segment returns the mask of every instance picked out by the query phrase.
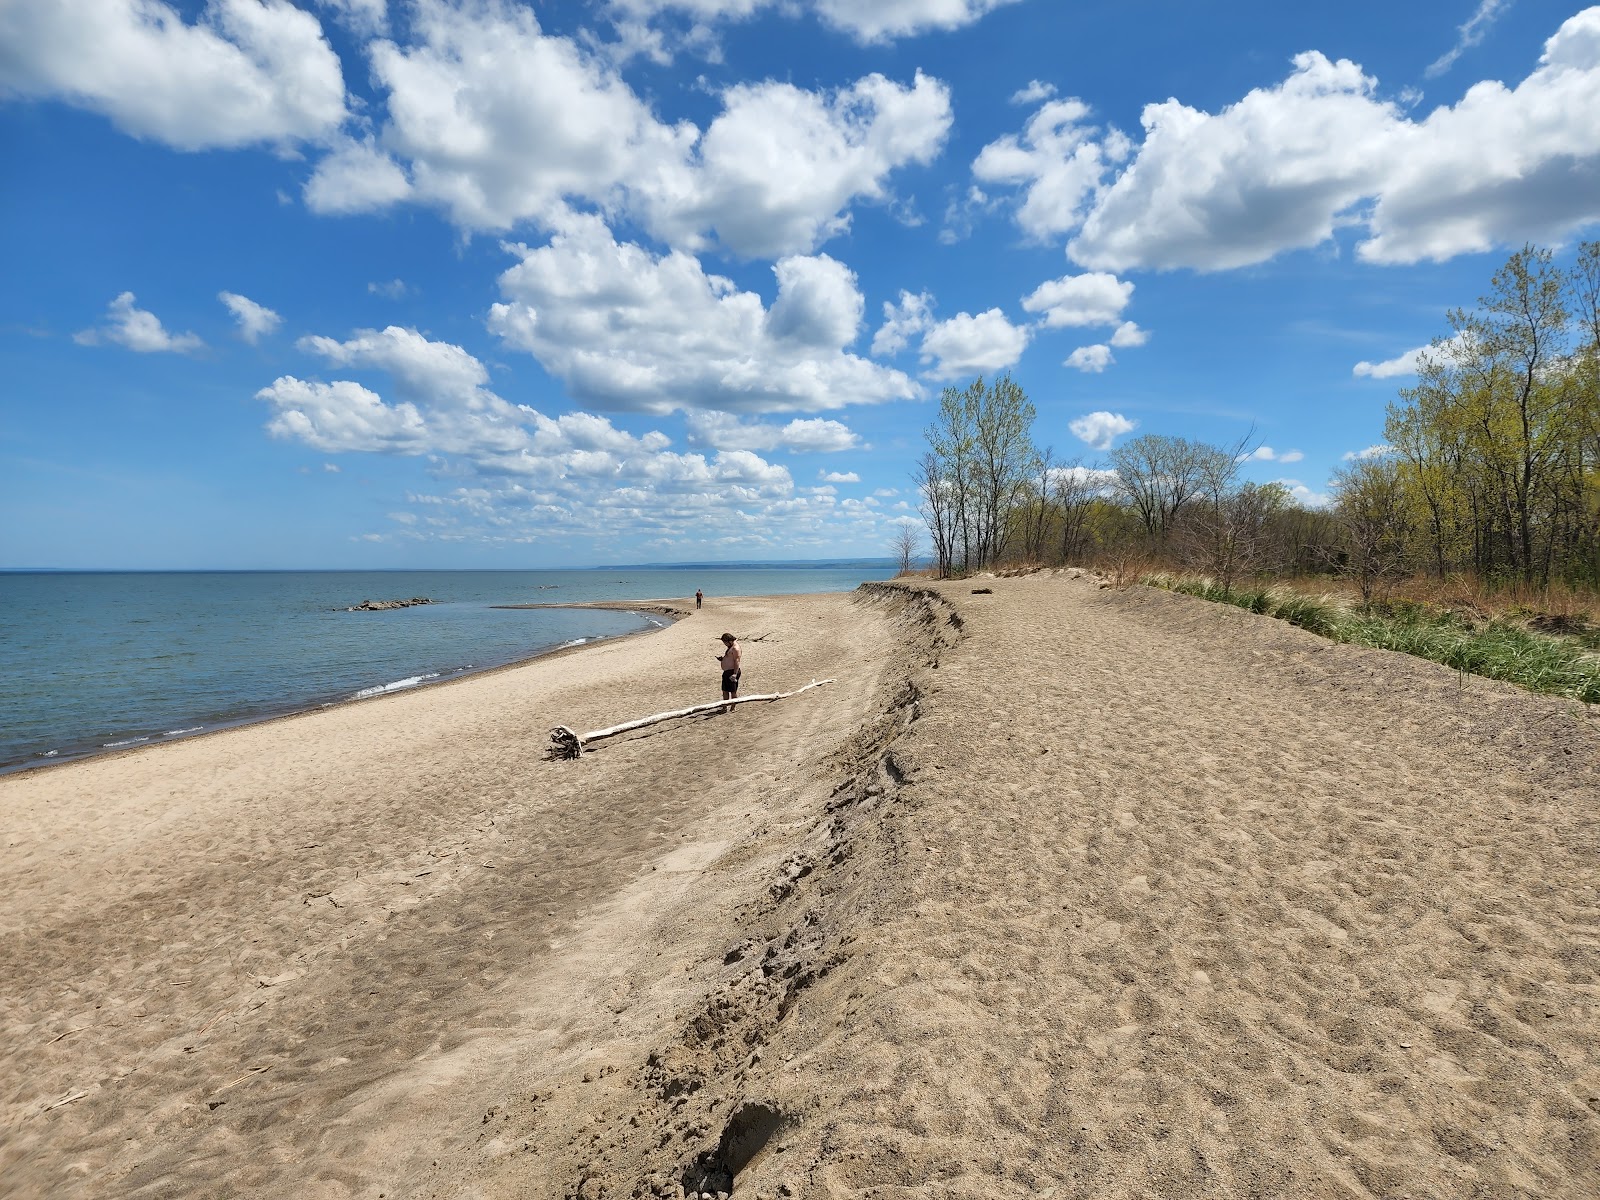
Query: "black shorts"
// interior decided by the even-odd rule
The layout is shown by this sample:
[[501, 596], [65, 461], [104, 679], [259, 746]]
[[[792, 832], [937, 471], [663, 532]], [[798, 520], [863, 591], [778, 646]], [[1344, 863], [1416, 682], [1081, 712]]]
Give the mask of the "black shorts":
[[723, 692], [737, 694], [741, 673], [737, 670], [722, 671], [722, 679], [721, 686]]

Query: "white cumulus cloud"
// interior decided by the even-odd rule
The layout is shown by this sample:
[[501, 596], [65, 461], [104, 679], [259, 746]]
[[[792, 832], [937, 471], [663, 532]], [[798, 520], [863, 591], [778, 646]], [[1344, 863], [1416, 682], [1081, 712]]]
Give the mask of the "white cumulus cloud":
[[922, 361], [928, 365], [928, 374], [935, 379], [949, 379], [968, 374], [994, 372], [1012, 366], [1019, 360], [1029, 341], [1028, 327], [1013, 325], [998, 308], [974, 315], [963, 312], [948, 320], [933, 324], [923, 336], [920, 348]]
[[1042, 323], [1049, 328], [1107, 325], [1116, 324], [1132, 296], [1134, 285], [1105, 272], [1092, 272], [1043, 283], [1021, 303], [1028, 312], [1043, 313]]
[[1291, 72], [1280, 83], [1258, 87], [1213, 114], [1172, 99], [1145, 106], [1139, 143], [1092, 123], [1089, 106], [1072, 97], [1046, 102], [1019, 134], [1003, 136], [985, 147], [972, 164], [978, 181], [1012, 188], [1020, 228], [1041, 239], [1066, 235], [1069, 257], [1084, 267], [1119, 272], [1135, 268], [1221, 270], [1263, 262], [1283, 252], [1323, 245], [1346, 225], [1358, 230], [1357, 257], [1378, 264], [1438, 260], [1525, 241], [1556, 242], [1600, 220], [1600, 123], [1591, 116], [1600, 109], [1600, 7], [1589, 7], [1564, 20], [1525, 79], [1512, 85], [1487, 80], [1474, 85], [1457, 101], [1414, 119], [1409, 105], [1385, 99], [1376, 80], [1355, 63], [1310, 50], [1295, 56]]
[[1110, 449], [1115, 439], [1130, 432], [1137, 427], [1137, 422], [1118, 414], [1105, 411], [1097, 411], [1083, 415], [1069, 422], [1068, 428], [1074, 435], [1094, 449], [1104, 451]]
[[1036, 80], [1032, 80], [1023, 88], [1015, 92], [1010, 98], [1011, 104], [1025, 106], [1035, 104], [1051, 98], [1056, 95], [1057, 89], [1053, 84]]
[[114, 344], [142, 353], [163, 352], [185, 353], [203, 346], [203, 341], [194, 333], [171, 334], [154, 313], [137, 307], [135, 293], [123, 291], [109, 305], [106, 320], [101, 326], [74, 333], [74, 341], [81, 345]]
[[1343, 460], [1349, 462], [1361, 461], [1383, 457], [1391, 453], [1393, 448], [1386, 444], [1375, 444], [1360, 450], [1347, 452], [1342, 456]]
[[743, 20], [766, 8], [790, 13], [811, 12], [826, 24], [865, 44], [879, 43], [932, 31], [957, 29], [972, 24], [990, 12], [1018, 0], [806, 0], [781, 4], [780, 0], [611, 0], [610, 8], [625, 24], [645, 23], [668, 11], [688, 16], [702, 27], [717, 20]]
[[285, 0], [210, 0], [192, 24], [162, 0], [10, 0], [0, 6], [0, 91], [56, 100], [106, 116], [124, 131], [185, 150], [321, 140], [331, 136], [347, 117], [341, 65], [315, 17]]
[[858, 436], [840, 421], [820, 418], [797, 418], [783, 425], [743, 421], [730, 414], [711, 411], [695, 411], [687, 414], [685, 419], [691, 443], [705, 444], [720, 450], [740, 449], [758, 451], [786, 450], [792, 452], [835, 452], [857, 448], [861, 444]]
[[274, 332], [281, 324], [282, 317], [273, 310], [237, 293], [222, 291], [217, 296], [233, 315], [238, 325], [240, 338], [251, 344], [256, 344], [261, 338]]
[[932, 310], [933, 297], [926, 292], [915, 294], [902, 290], [897, 301], [883, 303], [884, 323], [875, 334], [870, 351], [875, 356], [891, 356], [902, 351], [912, 339], [928, 330], [933, 324]]
[[860, 475], [854, 472], [819, 471], [819, 477], [826, 483], [836, 484], [845, 483], [860, 483]]
[[346, 213], [379, 209], [404, 201], [438, 208], [465, 231], [503, 231], [526, 221], [548, 230], [559, 229], [573, 206], [626, 214], [666, 244], [694, 252], [714, 246], [747, 258], [807, 253], [848, 228], [853, 203], [892, 203], [889, 178], [900, 166], [931, 161], [943, 147], [952, 119], [948, 87], [920, 72], [906, 85], [874, 73], [833, 91], [811, 91], [777, 80], [737, 84], [720, 93], [721, 109], [703, 131], [690, 121], [664, 122], [626, 82], [608, 56], [569, 37], [548, 34], [529, 7], [492, 2], [464, 5], [416, 0], [407, 43], [380, 39], [370, 46], [373, 75], [387, 103], [371, 134], [339, 140], [317, 167], [303, 190], [308, 205], [318, 212]]
[[862, 304], [852, 273], [828, 256], [781, 258], [774, 268], [778, 292], [769, 312], [755, 293], [739, 291], [728, 278], [706, 274], [697, 258], [678, 250], [659, 256], [633, 243], [619, 244], [598, 217], [572, 217], [545, 247], [511, 247], [521, 260], [499, 279], [506, 301], [491, 307], [489, 325], [509, 346], [530, 352], [583, 403], [606, 409], [657, 412], [702, 409], [749, 413], [820, 410], [915, 397], [919, 390], [903, 372], [880, 366], [847, 351], [856, 335]]
[[1244, 456], [1244, 461], [1264, 461], [1269, 462], [1292, 463], [1300, 461], [1305, 457], [1302, 451], [1292, 450], [1280, 452], [1267, 445], [1260, 445], [1248, 455]]
[[1111, 346], [1117, 348], [1134, 348], [1146, 344], [1150, 337], [1149, 331], [1142, 328], [1133, 321], [1119, 323], [1110, 340]]
[[1109, 366], [1114, 364], [1115, 360], [1110, 348], [1103, 344], [1094, 344], [1075, 348], [1062, 365], [1087, 373], [1101, 373]]

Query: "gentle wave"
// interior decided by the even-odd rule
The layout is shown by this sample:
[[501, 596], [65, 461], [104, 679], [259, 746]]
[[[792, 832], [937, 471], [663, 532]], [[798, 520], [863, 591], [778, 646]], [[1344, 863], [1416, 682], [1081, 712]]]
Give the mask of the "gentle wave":
[[101, 748], [108, 749], [121, 748], [150, 741], [150, 736], [141, 736], [134, 738], [118, 741], [103, 743]]
[[381, 685], [362, 689], [353, 694], [352, 699], [362, 699], [390, 693], [415, 687], [429, 680], [440, 678], [442, 673], [438, 672], [433, 672], [425, 674], [414, 676]]
[[201, 731], [205, 728], [202, 724], [193, 727], [170, 730], [165, 732], [162, 736], [169, 737], [176, 737]]

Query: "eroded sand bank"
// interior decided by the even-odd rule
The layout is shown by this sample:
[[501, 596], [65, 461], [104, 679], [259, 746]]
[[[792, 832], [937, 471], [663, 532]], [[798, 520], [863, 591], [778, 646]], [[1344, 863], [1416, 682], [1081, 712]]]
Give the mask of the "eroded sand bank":
[[[721, 602], [661, 633], [381, 702], [0, 781], [4, 866], [0, 1190], [9, 1195], [626, 1196], [735, 1189], [738, 1196], [1593, 1196], [1600, 1173], [1600, 725], [1591, 712], [1399, 656], [1331, 645], [1271, 620], [1174, 596], [1052, 576], [859, 595]], [[792, 701], [641, 730], [567, 764], [540, 757], [549, 725], [586, 729], [700, 700], [715, 689], [714, 637], [726, 626], [747, 639], [747, 692], [839, 679]]]

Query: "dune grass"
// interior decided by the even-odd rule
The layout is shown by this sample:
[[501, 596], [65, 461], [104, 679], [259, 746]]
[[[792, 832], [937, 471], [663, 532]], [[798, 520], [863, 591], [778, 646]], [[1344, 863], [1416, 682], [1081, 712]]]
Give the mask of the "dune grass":
[[1339, 597], [1309, 595], [1285, 589], [1248, 586], [1225, 589], [1208, 578], [1158, 574], [1145, 577], [1146, 584], [1216, 602], [1227, 603], [1286, 621], [1332, 640], [1411, 654], [1469, 673], [1510, 682], [1534, 691], [1600, 704], [1600, 656], [1593, 652], [1583, 631], [1575, 636], [1552, 636], [1530, 630], [1507, 618], [1478, 620], [1455, 609], [1435, 609], [1420, 601], [1404, 600], [1362, 609]]

